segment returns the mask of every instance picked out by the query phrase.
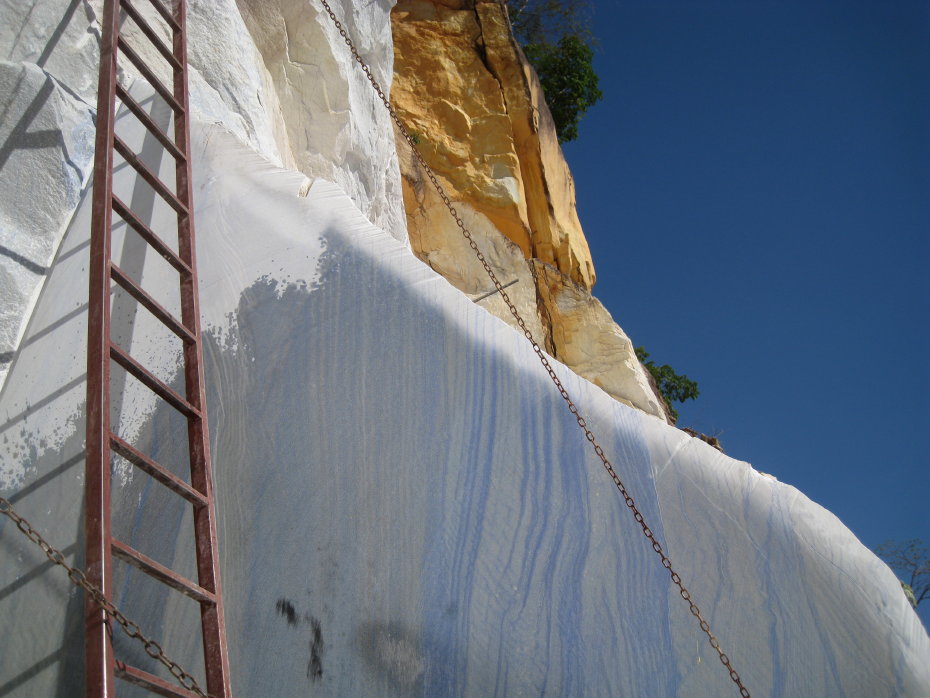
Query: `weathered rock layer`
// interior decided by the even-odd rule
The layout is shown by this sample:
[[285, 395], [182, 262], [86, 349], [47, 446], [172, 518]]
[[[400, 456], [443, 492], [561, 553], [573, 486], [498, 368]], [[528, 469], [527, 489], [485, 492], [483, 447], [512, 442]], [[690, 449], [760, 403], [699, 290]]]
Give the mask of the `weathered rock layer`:
[[[631, 342], [590, 291], [596, 279], [591, 254], [576, 212], [574, 182], [563, 156], [539, 81], [514, 39], [505, 7], [496, 0], [400, 0], [392, 12], [395, 61], [392, 101], [426, 161], [439, 177], [461, 216], [530, 327], [551, 354], [619, 400], [665, 419], [665, 412], [634, 353]], [[409, 239], [416, 255], [503, 321], [515, 324], [499, 294], [485, 296], [493, 287], [404, 140], [398, 139]]]

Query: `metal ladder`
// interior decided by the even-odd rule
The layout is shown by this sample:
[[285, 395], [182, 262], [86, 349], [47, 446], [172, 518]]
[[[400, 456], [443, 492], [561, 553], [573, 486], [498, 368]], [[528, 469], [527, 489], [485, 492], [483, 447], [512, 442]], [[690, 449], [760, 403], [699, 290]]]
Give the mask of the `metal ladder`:
[[[207, 693], [218, 698], [230, 697], [229, 670], [220, 580], [210, 453], [206, 418], [193, 217], [190, 152], [185, 0], [173, 0], [173, 10], [156, 0], [105, 0], [102, 31], [90, 256], [88, 346], [85, 523], [87, 577], [113, 599], [113, 556], [197, 601], [200, 606]], [[111, 453], [119, 455], [192, 505], [198, 578], [195, 584], [111, 536]], [[190, 485], [110, 431], [110, 376], [111, 360], [186, 417], [190, 471]], [[181, 396], [111, 340], [110, 315], [111, 280], [182, 340], [185, 394]], [[105, 612], [88, 597], [85, 610], [85, 664], [86, 696], [114, 696], [116, 677], [166, 696], [191, 696], [192, 692], [115, 658]], [[180, 279], [181, 319], [175, 317], [111, 260], [112, 217], [114, 212], [174, 268]], [[177, 254], [124, 203], [113, 192], [114, 149], [177, 213], [178, 247]], [[162, 182], [114, 132], [117, 97], [176, 161], [175, 192]], [[174, 138], [165, 133], [117, 81], [117, 54], [124, 55], [169, 106], [174, 116]], [[121, 14], [132, 21], [170, 66], [174, 81], [170, 90], [119, 33]], [[170, 49], [138, 10], [140, 1], [151, 4], [174, 39]]]

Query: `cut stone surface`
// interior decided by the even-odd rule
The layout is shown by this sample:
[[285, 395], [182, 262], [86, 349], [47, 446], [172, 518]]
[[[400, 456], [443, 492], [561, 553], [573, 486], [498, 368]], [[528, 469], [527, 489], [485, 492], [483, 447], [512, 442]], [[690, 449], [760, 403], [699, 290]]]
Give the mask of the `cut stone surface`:
[[60, 239], [78, 201], [92, 164], [94, 131], [91, 111], [86, 104], [61, 87], [54, 79], [35, 64], [0, 62], [0, 93], [5, 99], [0, 118], [0, 276], [0, 385], [13, 357], [35, 297], [55, 254]]
[[[299, 104], [317, 104], [296, 87], [293, 94], [258, 31], [227, 1], [191, 3], [204, 42], [242, 41], [197, 53], [192, 159], [209, 418], [232, 683], [236, 695], [452, 695], [726, 695], [735, 692], [729, 677], [525, 339], [478, 306], [499, 303], [471, 267], [459, 268], [441, 244], [448, 231], [418, 237], [429, 261], [453, 279], [454, 286], [416, 259], [391, 223], [390, 183], [394, 143], [380, 122], [380, 106], [350, 77], [343, 102], [338, 82], [327, 86], [338, 109], [322, 113], [320, 133], [333, 137], [333, 182], [303, 172]], [[648, 395], [632, 410], [555, 360], [555, 369], [753, 695], [930, 696], [930, 640], [892, 572], [832, 515], [796, 490], [645, 414]], [[89, 206], [87, 163], [75, 167], [92, 125], [86, 66], [93, 62], [95, 1], [0, 2], [0, 35], [7, 60], [0, 68], [4, 144], [39, 143], [10, 150], [0, 174], [2, 219], [22, 228], [5, 239], [12, 301], [22, 304], [21, 279], [36, 300], [26, 323], [14, 312], [5, 323], [25, 328], [0, 396], [0, 493], [73, 563], [82, 566]], [[82, 681], [84, 597], [6, 517], [0, 517], [0, 624], [9, 639], [0, 652], [0, 696], [74, 695]], [[488, 247], [488, 258], [521, 307], [560, 354], [629, 356], [629, 342], [610, 330], [601, 308], [557, 266], [528, 260], [481, 207], [461, 209]], [[184, 576], [195, 577], [191, 507], [118, 457], [112, 463], [113, 534]], [[117, 562], [113, 597], [120, 608], [198, 678], [203, 669], [196, 604]], [[185, 419], [134, 380], [114, 370], [112, 425], [130, 443], [186, 479]], [[113, 294], [113, 338], [163, 381], [179, 387], [180, 342], [118, 289]], [[113, 258], [171, 311], [177, 313], [177, 279], [164, 260], [117, 223], [114, 228]], [[171, 230], [177, 215], [123, 166], [114, 172], [115, 186], [154, 230]], [[123, 108], [116, 127], [167, 182], [174, 164]], [[353, 30], [384, 38], [388, 3], [335, 3]], [[140, 103], [165, 127], [170, 116], [148, 85], [127, 72], [122, 76]], [[140, 645], [114, 632], [116, 654], [143, 669], [161, 672]], [[289, 16], [291, 5], [241, 3], [242, 12], [269, 10], [259, 27]], [[438, 205], [410, 177], [405, 196], [429, 215]], [[322, 30], [339, 72], [350, 66], [331, 30]], [[391, 75], [384, 43], [371, 48], [378, 77]], [[30, 220], [30, 190], [45, 196], [50, 206]], [[627, 392], [641, 388], [603, 371], [601, 382]], [[466, 0], [448, 0], [441, 7], [462, 12]]]
[[[397, 240], [406, 241], [406, 229], [391, 119], [320, 4], [301, 0], [235, 0], [263, 60], [278, 99], [276, 135], [287, 164], [311, 177], [323, 177], [339, 183], [373, 222], [390, 232]], [[392, 3], [384, 0], [362, 4], [346, 0], [330, 3], [386, 94], [390, 92], [393, 75], [390, 11]]]
[[[318, 175], [338, 182], [372, 221], [400, 240], [407, 240], [399, 173], [389, 117], [326, 16], [316, 6], [302, 1], [188, 0], [188, 16], [191, 111], [205, 122], [219, 123], [273, 163], [300, 170], [306, 175], [305, 190]], [[0, 0], [0, 239], [0, 385], [17, 350], [20, 336], [45, 269], [49, 266], [92, 164], [102, 0]], [[372, 64], [386, 90], [390, 88], [392, 57], [388, 3], [374, 3], [361, 8], [349, 0], [331, 2]], [[129, 18], [122, 25], [121, 34], [169, 89], [172, 84], [170, 66]], [[134, 4], [169, 47], [171, 43], [165, 24], [148, 1]], [[121, 81], [126, 87], [139, 82], [139, 70], [123, 56], [119, 64]]]
[[[301, 198], [304, 175], [276, 168], [219, 126], [205, 125], [194, 130], [198, 237], [210, 419], [232, 684], [237, 695], [358, 695], [730, 695], [734, 686], [524, 338], [481, 310], [365, 217], [336, 185], [320, 180]], [[930, 692], [930, 641], [891, 571], [830, 514], [795, 490], [616, 400], [556, 362], [557, 371], [753, 695], [925, 696]], [[86, 286], [86, 205], [80, 207], [39, 301], [20, 356], [0, 397], [0, 492], [80, 565], [85, 318], [79, 295]], [[0, 624], [15, 641], [0, 652], [0, 692], [13, 696], [68, 694], [81, 678], [83, 600], [6, 518], [0, 522]], [[121, 461], [113, 470], [114, 531], [144, 553], [190, 576], [193, 568], [189, 506]], [[117, 565], [116, 602], [190, 671], [201, 673], [197, 615], [184, 597], [148, 584], [138, 572]], [[144, 389], [129, 383], [115, 423], [135, 446], [176, 467], [180, 421], [169, 407], [144, 398]], [[156, 325], [141, 314], [118, 327], [124, 341], [169, 382], [177, 380], [177, 348], [158, 336]], [[134, 253], [123, 244], [116, 253], [134, 260], [154, 293], [167, 292], [170, 277], [159, 272], [157, 255]], [[117, 652], [148, 670], [158, 671], [139, 646], [114, 633]], [[171, 214], [154, 210], [153, 226]]]

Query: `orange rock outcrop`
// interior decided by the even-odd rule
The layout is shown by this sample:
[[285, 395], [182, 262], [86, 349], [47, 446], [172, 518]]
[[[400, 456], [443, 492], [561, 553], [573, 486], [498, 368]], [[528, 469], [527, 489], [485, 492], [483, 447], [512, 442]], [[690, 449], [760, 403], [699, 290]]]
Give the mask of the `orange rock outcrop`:
[[[495, 0], [400, 0], [391, 13], [396, 65], [391, 100], [427, 163], [434, 170], [459, 213], [538, 340], [549, 353], [620, 400], [664, 419], [665, 413], [633, 351], [632, 343], [590, 292], [595, 280], [593, 260], [576, 211], [574, 182], [559, 145], [555, 128], [536, 75], [513, 37], [505, 5]], [[417, 256], [505, 323], [516, 324], [498, 294], [485, 295], [494, 288], [404, 140], [397, 138], [410, 243]]]

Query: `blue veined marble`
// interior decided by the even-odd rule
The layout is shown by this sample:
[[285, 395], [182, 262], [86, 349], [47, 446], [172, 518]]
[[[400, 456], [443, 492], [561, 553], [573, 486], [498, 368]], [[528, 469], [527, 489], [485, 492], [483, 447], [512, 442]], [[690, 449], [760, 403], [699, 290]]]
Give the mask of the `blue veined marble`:
[[[273, 168], [215, 126], [194, 133], [198, 242], [224, 591], [234, 689], [238, 695], [609, 696], [736, 695], [734, 686], [524, 339], [463, 297], [394, 240], [368, 223], [336, 186], [319, 180], [300, 198], [301, 176]], [[672, 428], [624, 406], [557, 364], [565, 383], [754, 696], [920, 696], [930, 694], [930, 642], [893, 576], [835, 517], [800, 494]], [[83, 207], [66, 239], [0, 400], [5, 464], [2, 492], [80, 562], [83, 324], [80, 300], [86, 265]], [[6, 524], [0, 523], [0, 622], [16, 640], [0, 652], [0, 695], [79, 695], [81, 598]], [[145, 553], [182, 571], [192, 570], [190, 518], [170, 494], [124, 464], [116, 464], [114, 526]], [[117, 601], [184, 664], [199, 672], [196, 607], [120, 568]], [[185, 472], [177, 421], [130, 382], [116, 421], [137, 445]], [[176, 379], [176, 350], [140, 312], [123, 329], [134, 350]], [[137, 262], [147, 288], [168, 294], [165, 277], [150, 254]], [[147, 666], [143, 652], [117, 635], [118, 652]], [[171, 214], [154, 207], [153, 226]]]

